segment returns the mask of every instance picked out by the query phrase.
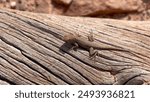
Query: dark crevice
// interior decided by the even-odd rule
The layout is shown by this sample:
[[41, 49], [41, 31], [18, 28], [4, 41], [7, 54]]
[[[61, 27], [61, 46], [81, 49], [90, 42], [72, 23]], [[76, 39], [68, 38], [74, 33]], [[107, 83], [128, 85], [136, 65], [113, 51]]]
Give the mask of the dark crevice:
[[[5, 42], [5, 43], [10, 45], [20, 50], [22, 50], [18, 47], [17, 47], [11, 43], [9, 43], [9, 42], [4, 40], [4, 39], [0, 37], [1, 40]], [[31, 69], [37, 72], [37, 70], [34, 70], [32, 67]], [[28, 64], [22, 63], [26, 65]], [[42, 74], [40, 72], [37, 73]], [[28, 66], [29, 68], [31, 67], [29, 66]], [[44, 79], [48, 80], [45, 78], [44, 78]], [[19, 61], [22, 62], [24, 61]]]
[[55, 76], [63, 81], [68, 84], [70, 84], [65, 80], [63, 79], [58, 75], [53, 72], [43, 65], [37, 61], [33, 58], [29, 56], [23, 52], [21, 53], [30, 60], [38, 65], [42, 68], [43, 68], [47, 71], [51, 73]]
[[[144, 48], [148, 50], [150, 50], [150, 48], [145, 46], [145, 45], [150, 46], [145, 43], [144, 43], [140, 41], [139, 42], [141, 42], [141, 44], [143, 43], [143, 44], [145, 44], [145, 45], [140, 45], [139, 43], [132, 42], [130, 40], [127, 41], [127, 40], [123, 40], [127, 42], [130, 42], [134, 44]], [[138, 41], [138, 40], [137, 40]]]
[[[54, 75], [63, 80], [64, 82], [69, 83], [67, 82], [61, 78], [60, 78], [61, 77], [57, 75], [51, 71], [43, 65], [36, 61], [35, 59], [31, 58], [27, 55], [22, 52], [23, 55], [26, 56], [26, 57], [34, 62], [39, 65], [43, 67], [41, 68], [43, 68], [49, 72], [50, 72]], [[83, 76], [83, 74], [75, 69], [64, 61], [61, 60], [56, 58], [58, 60], [62, 63], [63, 63], [68, 66], [70, 66], [68, 67], [72, 69], [84, 78], [90, 82], [87, 78]]]
[[17, 84], [12, 81], [4, 77], [0, 74], [0, 80], [2, 80], [10, 84], [11, 85], [15, 85]]
[[[26, 66], [39, 74], [43, 76], [39, 76], [46, 80], [48, 79], [44, 77], [46, 76], [44, 75], [39, 71], [38, 71], [33, 68], [32, 67], [32, 66], [27, 65], [29, 64], [25, 64], [27, 63], [21, 60], [16, 60], [18, 59], [14, 58], [11, 56], [7, 54], [7, 56], [11, 57], [12, 58], [20, 63], [24, 64]], [[7, 49], [6, 48], [6, 50], [7, 50]], [[8, 49], [8, 51], [9, 51], [9, 50]], [[52, 83], [53, 83], [53, 82], [52, 81]]]
[[[126, 84], [137, 77], [138, 77], [142, 75], [146, 75], [144, 74], [140, 73], [137, 75], [135, 75], [127, 80], [127, 81], [122, 84], [127, 85], [129, 84]], [[141, 85], [143, 84], [139, 84], [135, 83], [135, 84], [132, 85]]]
[[[30, 82], [35, 84], [37, 83], [33, 81], [28, 79], [22, 75], [17, 72], [17, 71], [10, 69], [12, 71], [17, 74], [21, 77], [25, 79], [26, 80], [30, 81]], [[1, 56], [0, 57], [2, 58], [14, 67], [17, 67], [5, 58]]]
[[[24, 22], [34, 27], [39, 29], [43, 31], [48, 33], [51, 33], [53, 36], [55, 36], [56, 38], [61, 38], [58, 36], [57, 33], [53, 32], [52, 30], [46, 29], [47, 27], [45, 28], [44, 27], [41, 27], [39, 26], [40, 24], [43, 24], [43, 26], [45, 26], [46, 24], [44, 24], [43, 22], [39, 21], [40, 20], [32, 19], [32, 22], [30, 22], [30, 20], [26, 21], [19, 17], [16, 16], [16, 17], [14, 13], [7, 13], [7, 12], [2, 12], [2, 11], [0, 11], [2, 13], [7, 15], [11, 17], [17, 18], [16, 19], [21, 20], [22, 22]], [[38, 22], [37, 24], [33, 24], [35, 20], [35, 22]], [[29, 18], [22, 16], [23, 17], [27, 19], [29, 19]], [[38, 24], [39, 22], [40, 24]], [[38, 26], [37, 26], [38, 25]]]
[[7, 44], [14, 47], [15, 48], [21, 51], [22, 51], [22, 49], [8, 41], [9, 40], [5, 38], [0, 36], [0, 39]]
[[[30, 34], [31, 32], [28, 32], [27, 30], [21, 29], [22, 30], [18, 29], [17, 28], [6, 23], [4, 23], [5, 25], [9, 26], [11, 28], [19, 32], [20, 32], [18, 33], [19, 35], [23, 35], [23, 38], [25, 36], [33, 40], [33, 41], [35, 41], [33, 37], [30, 37], [29, 35], [25, 34], [26, 33]], [[4, 29], [8, 30], [5, 27]], [[30, 29], [30, 28], [27, 28]], [[26, 32], [24, 33], [24, 32]], [[46, 39], [44, 38], [44, 39]], [[38, 42], [37, 42], [39, 44]], [[55, 43], [53, 42], [53, 43]], [[2, 22], [3, 23], [3, 22]], [[33, 29], [32, 30], [33, 30]], [[42, 31], [42, 30], [41, 30]], [[20, 34], [19, 33], [20, 33]], [[12, 36], [13, 36], [13, 35]], [[40, 37], [40, 36], [39, 36]], [[19, 39], [19, 38], [18, 39]], [[49, 39], [48, 39], [49, 40]], [[51, 41], [52, 42], [52, 41]], [[53, 45], [54, 45], [54, 44]]]
[[[122, 47], [115, 45], [112, 43], [105, 42], [98, 39], [94, 39], [97, 40], [99, 42], [104, 43], [102, 44], [110, 45], [110, 46], [118, 48], [123, 49]], [[98, 31], [98, 33], [100, 33], [109, 37], [111, 37], [111, 35], [109, 35], [103, 32]]]
[[149, 35], [145, 35], [144, 33], [141, 33], [134, 31], [131, 30], [126, 28], [122, 28], [117, 26], [117, 27], [109, 24], [105, 24], [105, 25], [110, 27], [119, 29], [131, 32], [137, 34], [142, 35], [146, 37], [150, 37]]
[[127, 57], [120, 54], [114, 53], [117, 55], [124, 58], [137, 62], [149, 65], [148, 62], [145, 62], [145, 59], [139, 56], [139, 55], [143, 56], [147, 58], [150, 58], [147, 56], [145, 56], [139, 53], [131, 51], [130, 53], [132, 57], [133, 56], [136, 57], [143, 60], [143, 61], [136, 60], [131, 57]]

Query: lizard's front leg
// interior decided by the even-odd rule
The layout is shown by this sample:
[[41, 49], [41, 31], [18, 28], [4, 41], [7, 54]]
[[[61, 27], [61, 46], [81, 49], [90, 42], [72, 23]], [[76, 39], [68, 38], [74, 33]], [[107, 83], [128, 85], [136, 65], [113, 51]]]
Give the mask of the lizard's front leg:
[[70, 49], [73, 50], [77, 51], [78, 46], [79, 47], [78, 43], [74, 43], [74, 46]]
[[98, 51], [96, 51], [91, 47], [89, 50], [89, 55], [90, 59], [94, 59], [93, 58], [95, 59], [98, 54]]
[[93, 35], [89, 35], [88, 38], [89, 41], [93, 42], [94, 40], [94, 39]]

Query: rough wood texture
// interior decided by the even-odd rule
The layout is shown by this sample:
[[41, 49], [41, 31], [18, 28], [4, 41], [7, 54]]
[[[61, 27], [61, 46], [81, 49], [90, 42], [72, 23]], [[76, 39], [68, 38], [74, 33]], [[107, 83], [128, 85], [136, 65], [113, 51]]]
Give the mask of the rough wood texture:
[[[148, 21], [143, 22], [133, 21], [121, 21], [117, 20], [105, 19], [87, 18], [58, 16], [41, 14], [37, 14], [25, 12], [5, 10], [0, 10], [0, 84], [150, 84], [150, 35], [149, 31], [150, 27], [150, 22]], [[70, 51], [68, 48], [72, 45], [67, 45], [60, 39], [66, 34], [79, 34], [86, 37], [92, 32], [97, 43], [103, 46], [113, 47], [118, 48], [123, 48], [131, 52], [111, 51], [98, 51], [103, 57], [98, 57], [94, 60], [89, 59], [88, 53], [89, 52], [83, 49], [79, 49], [76, 51]]]

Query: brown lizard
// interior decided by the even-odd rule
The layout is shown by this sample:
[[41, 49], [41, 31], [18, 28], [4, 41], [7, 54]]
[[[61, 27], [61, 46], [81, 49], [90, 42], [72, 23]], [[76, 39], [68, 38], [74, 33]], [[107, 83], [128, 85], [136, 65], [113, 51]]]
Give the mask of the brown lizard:
[[101, 50], [110, 50], [119, 51], [130, 52], [128, 51], [123, 49], [108, 47], [103, 47], [98, 44], [94, 42], [93, 37], [94, 36], [88, 36], [88, 39], [86, 39], [80, 35], [73, 35], [69, 34], [71, 35], [65, 35], [62, 40], [63, 40], [67, 43], [69, 43], [75, 45], [71, 48], [74, 50], [75, 50], [79, 47], [80, 47], [88, 51], [89, 51], [89, 55], [91, 58], [95, 58], [94, 57], [99, 55], [98, 51], [94, 51], [94, 49]]

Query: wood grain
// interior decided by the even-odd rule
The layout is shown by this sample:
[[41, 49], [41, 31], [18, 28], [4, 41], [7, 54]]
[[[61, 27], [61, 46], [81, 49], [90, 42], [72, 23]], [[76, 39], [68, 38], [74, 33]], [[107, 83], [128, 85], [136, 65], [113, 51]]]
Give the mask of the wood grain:
[[[149, 31], [150, 27], [150, 21], [126, 21], [107, 19], [90, 18], [82, 17], [74, 17], [60, 16], [44, 14], [40, 14], [25, 12], [2, 9], [0, 12], [0, 84], [49, 84], [58, 85], [72, 84], [70, 85], [80, 84], [84, 85], [85, 84], [111, 84], [150, 84], [150, 35]], [[81, 49], [76, 50], [78, 51], [68, 50], [72, 46], [67, 44], [60, 39], [66, 34], [79, 34], [87, 38], [88, 34], [93, 34], [95, 41], [103, 47], [104, 46], [119, 48], [129, 50], [129, 52], [111, 51], [98, 51], [103, 57], [98, 57], [94, 60], [89, 59], [88, 51]]]

